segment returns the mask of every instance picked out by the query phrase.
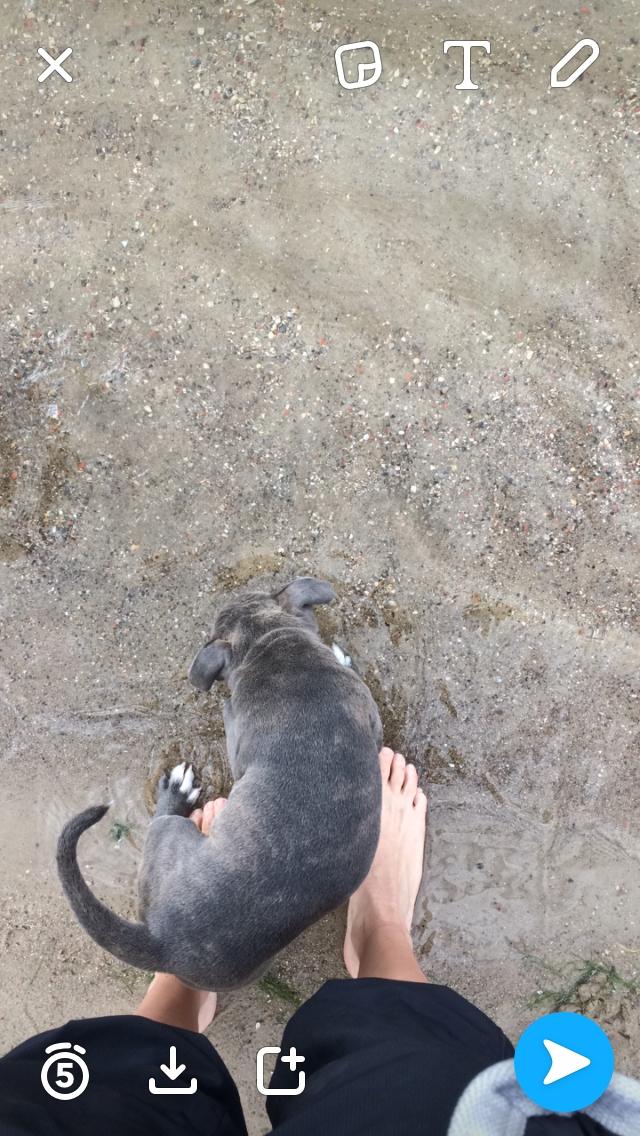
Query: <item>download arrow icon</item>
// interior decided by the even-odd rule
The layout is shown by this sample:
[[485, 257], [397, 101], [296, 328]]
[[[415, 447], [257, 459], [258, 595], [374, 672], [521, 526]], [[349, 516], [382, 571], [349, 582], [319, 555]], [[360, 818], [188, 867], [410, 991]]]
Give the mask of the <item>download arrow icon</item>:
[[[192, 1078], [189, 1086], [177, 1086], [158, 1087], [154, 1078], [149, 1078], [149, 1091], [154, 1095], [193, 1095], [197, 1090], [197, 1078]], [[161, 1064], [160, 1069], [170, 1081], [174, 1081], [187, 1069], [184, 1064], [177, 1065], [177, 1052], [175, 1046], [170, 1046], [169, 1065]]]
[[160, 1068], [171, 1081], [176, 1080], [179, 1075], [185, 1071], [186, 1067], [184, 1064], [178, 1065], [176, 1064], [177, 1058], [177, 1051], [175, 1046], [170, 1046], [170, 1054], [169, 1065], [162, 1064]]

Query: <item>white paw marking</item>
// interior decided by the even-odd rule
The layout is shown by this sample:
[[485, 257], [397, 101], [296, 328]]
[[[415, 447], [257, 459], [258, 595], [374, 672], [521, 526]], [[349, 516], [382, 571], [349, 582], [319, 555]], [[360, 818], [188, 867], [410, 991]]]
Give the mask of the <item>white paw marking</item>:
[[200, 787], [194, 784], [194, 772], [192, 766], [188, 766], [183, 762], [171, 771], [169, 782], [170, 786], [186, 796], [188, 804], [193, 804], [200, 794]]
[[170, 777], [170, 784], [173, 785], [179, 784], [182, 782], [185, 775], [185, 771], [186, 767], [184, 762], [172, 769]]
[[352, 663], [351, 657], [344, 652], [338, 644], [334, 642], [331, 648], [336, 658], [341, 665], [347, 667], [351, 667]]

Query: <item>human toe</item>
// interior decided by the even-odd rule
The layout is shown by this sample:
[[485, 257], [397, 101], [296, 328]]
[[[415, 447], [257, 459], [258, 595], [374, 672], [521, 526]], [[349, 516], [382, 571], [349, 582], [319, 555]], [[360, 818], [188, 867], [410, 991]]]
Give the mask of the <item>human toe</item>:
[[422, 788], [418, 788], [415, 795], [413, 803], [414, 807], [424, 813], [426, 813], [428, 803], [428, 799], [426, 794]]
[[403, 755], [399, 753], [394, 753], [389, 776], [389, 783], [392, 790], [397, 792], [401, 791], [404, 781], [406, 765], [405, 759]]
[[384, 746], [379, 753], [379, 759], [383, 782], [388, 781], [394, 756], [394, 752], [390, 747]]
[[405, 772], [403, 786], [403, 793], [407, 795], [412, 802], [417, 790], [418, 780], [418, 776], [416, 768], [412, 763], [408, 763], [405, 768]]
[[227, 803], [227, 798], [218, 798], [213, 801], [207, 802], [204, 807], [203, 814], [202, 830], [205, 835], [209, 834], [212, 826], [216, 819], [220, 814]]

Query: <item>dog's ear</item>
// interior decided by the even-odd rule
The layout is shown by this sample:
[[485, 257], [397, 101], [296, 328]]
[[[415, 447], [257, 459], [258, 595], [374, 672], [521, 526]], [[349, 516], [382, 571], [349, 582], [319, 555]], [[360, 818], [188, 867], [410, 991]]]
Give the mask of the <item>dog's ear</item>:
[[326, 604], [335, 599], [335, 593], [329, 584], [313, 577], [299, 577], [274, 594], [274, 597], [284, 610], [293, 613], [301, 613], [303, 609], [312, 607], [318, 604]]
[[203, 647], [198, 653], [189, 667], [188, 676], [191, 683], [200, 691], [209, 691], [215, 680], [225, 678], [228, 665], [230, 661], [230, 644], [223, 640], [214, 640]]

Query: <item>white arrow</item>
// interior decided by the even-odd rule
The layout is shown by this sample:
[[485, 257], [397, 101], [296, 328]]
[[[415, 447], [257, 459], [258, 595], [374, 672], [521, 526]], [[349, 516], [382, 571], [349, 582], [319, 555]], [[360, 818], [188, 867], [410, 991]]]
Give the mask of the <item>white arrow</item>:
[[550, 1069], [544, 1079], [543, 1084], [548, 1085], [587, 1067], [592, 1063], [590, 1059], [574, 1051], [551, 1040], [543, 1039], [543, 1043], [551, 1058], [552, 1062]]
[[170, 1046], [170, 1058], [168, 1066], [163, 1064], [160, 1067], [163, 1073], [172, 1081], [176, 1079], [186, 1068], [185, 1064], [177, 1065], [176, 1048], [175, 1046]]

